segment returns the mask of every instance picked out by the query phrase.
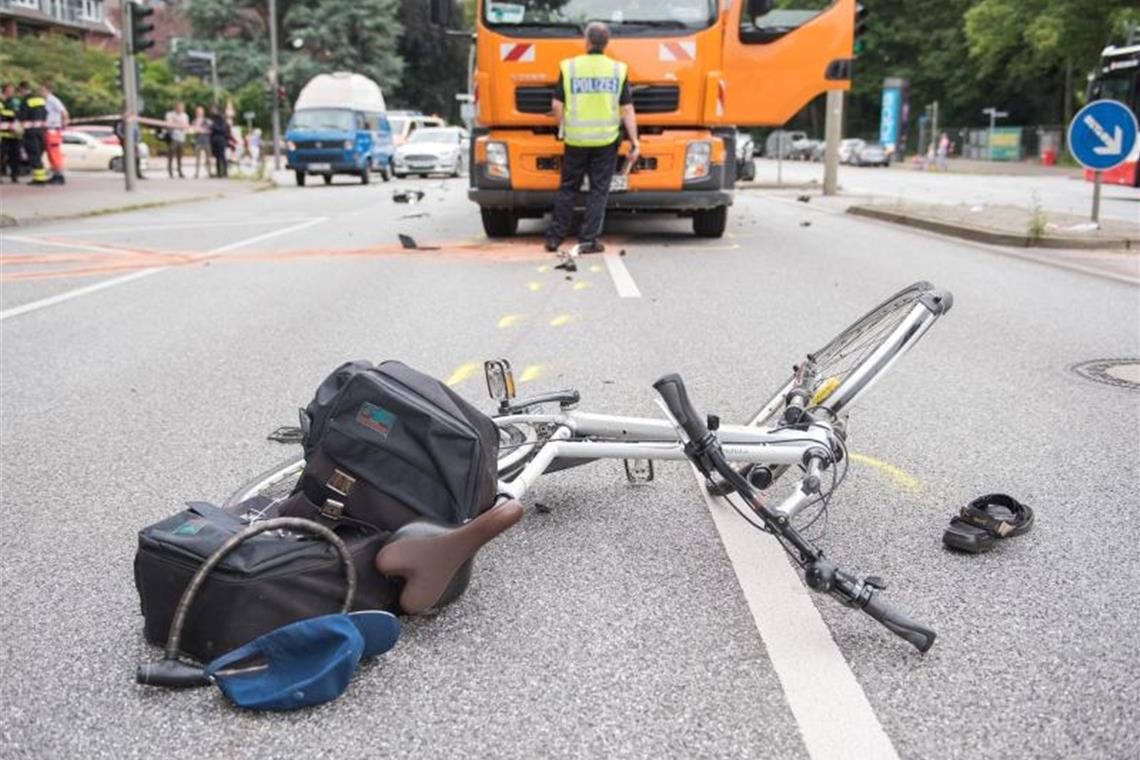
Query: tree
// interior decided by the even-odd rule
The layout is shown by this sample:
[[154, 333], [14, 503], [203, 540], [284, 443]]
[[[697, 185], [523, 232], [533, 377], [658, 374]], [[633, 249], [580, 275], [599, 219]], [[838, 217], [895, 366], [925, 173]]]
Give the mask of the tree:
[[[430, 24], [430, 5], [422, 0], [403, 0], [400, 15], [405, 30], [399, 44], [399, 52], [406, 64], [403, 81], [391, 98], [391, 102], [399, 106], [454, 118], [458, 116], [458, 105], [454, 94], [467, 92], [468, 54], [471, 44], [470, 39], [448, 34]], [[465, 18], [459, 17], [452, 27], [464, 28]]]

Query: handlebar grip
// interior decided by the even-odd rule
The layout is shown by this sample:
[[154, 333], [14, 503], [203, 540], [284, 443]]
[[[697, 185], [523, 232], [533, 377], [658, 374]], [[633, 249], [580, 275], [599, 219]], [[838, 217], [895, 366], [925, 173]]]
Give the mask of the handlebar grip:
[[137, 683], [144, 685], [164, 686], [174, 688], [191, 688], [209, 685], [210, 681], [205, 675], [202, 668], [188, 664], [176, 659], [167, 658], [156, 662], [145, 663], [138, 666], [136, 677]]
[[659, 393], [671, 413], [695, 445], [705, 439], [709, 434], [706, 423], [696, 412], [689, 398], [682, 378], [676, 372], [660, 377], [653, 385], [654, 389]]
[[927, 652], [935, 641], [936, 634], [933, 630], [912, 621], [904, 614], [893, 607], [881, 596], [881, 592], [874, 591], [863, 608], [864, 612], [880, 622], [892, 632], [909, 642], [921, 652]]

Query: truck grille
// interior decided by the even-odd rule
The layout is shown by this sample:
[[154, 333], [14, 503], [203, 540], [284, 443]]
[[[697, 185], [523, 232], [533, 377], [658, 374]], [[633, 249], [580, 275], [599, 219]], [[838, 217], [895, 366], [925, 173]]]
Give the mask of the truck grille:
[[[676, 111], [679, 105], [679, 85], [635, 85], [632, 89], [634, 109], [638, 113], [666, 113]], [[515, 96], [516, 110], [521, 113], [545, 114], [551, 111], [551, 102], [556, 88], [552, 85], [516, 87]]]
[[343, 140], [334, 140], [329, 139], [325, 140], [299, 140], [294, 143], [297, 149], [338, 149], [343, 148]]

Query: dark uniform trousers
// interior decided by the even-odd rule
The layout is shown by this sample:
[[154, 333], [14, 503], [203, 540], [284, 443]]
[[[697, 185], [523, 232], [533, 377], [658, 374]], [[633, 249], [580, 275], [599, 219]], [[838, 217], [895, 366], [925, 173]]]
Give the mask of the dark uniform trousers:
[[601, 235], [611, 182], [615, 172], [620, 140], [610, 145], [598, 147], [585, 147], [566, 145], [562, 161], [560, 186], [554, 204], [553, 223], [546, 237], [559, 241], [565, 239], [569, 234], [575, 202], [585, 176], [589, 176], [589, 189], [586, 202], [585, 217], [578, 237], [581, 242], [595, 242]]

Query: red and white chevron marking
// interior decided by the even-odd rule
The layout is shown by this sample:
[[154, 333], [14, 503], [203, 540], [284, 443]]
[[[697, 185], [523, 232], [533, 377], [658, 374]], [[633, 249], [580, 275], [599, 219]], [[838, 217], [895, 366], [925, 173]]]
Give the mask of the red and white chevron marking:
[[508, 62], [531, 62], [535, 61], [536, 55], [535, 45], [531, 43], [500, 43], [500, 55], [501, 61]]
[[668, 41], [660, 43], [659, 48], [659, 60], [668, 62], [677, 61], [693, 61], [696, 57], [696, 41]]

